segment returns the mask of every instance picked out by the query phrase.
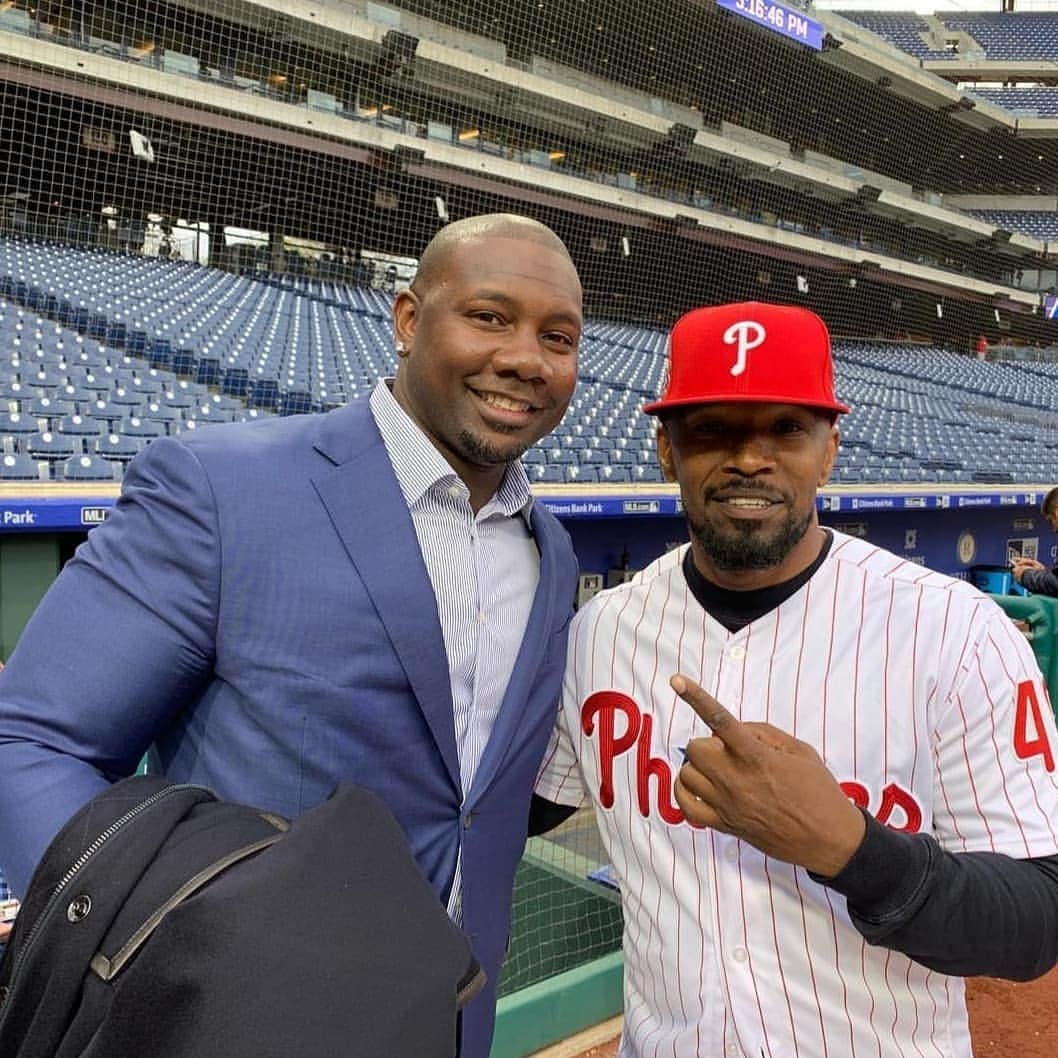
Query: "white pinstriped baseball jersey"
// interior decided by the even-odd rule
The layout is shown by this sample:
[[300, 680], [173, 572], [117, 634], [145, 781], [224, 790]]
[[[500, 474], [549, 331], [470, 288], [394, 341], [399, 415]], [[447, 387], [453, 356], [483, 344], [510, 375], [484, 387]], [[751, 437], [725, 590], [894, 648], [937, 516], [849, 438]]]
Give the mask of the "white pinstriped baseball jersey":
[[625, 919], [625, 1027], [621, 1058], [967, 1058], [971, 1052], [961, 980], [930, 971], [897, 952], [867, 945], [849, 920], [844, 897], [811, 880], [806, 871], [764, 856], [743, 840], [686, 824], [671, 792], [687, 740], [709, 732], [668, 685], [677, 670], [693, 677], [741, 719], [766, 721], [813, 745], [852, 798], [894, 828], [930, 831], [951, 851], [987, 850], [1024, 858], [1058, 853], [1058, 786], [1054, 769], [1058, 740], [1046, 690], [1030, 647], [997, 605], [967, 584], [924, 569], [866, 543], [836, 532], [830, 553], [808, 583], [774, 610], [733, 634], [704, 612], [687, 587], [678, 552], [663, 557], [634, 580], [593, 598], [574, 618], [560, 722], [540, 775], [537, 792], [555, 802], [577, 804], [590, 794], [621, 889]]

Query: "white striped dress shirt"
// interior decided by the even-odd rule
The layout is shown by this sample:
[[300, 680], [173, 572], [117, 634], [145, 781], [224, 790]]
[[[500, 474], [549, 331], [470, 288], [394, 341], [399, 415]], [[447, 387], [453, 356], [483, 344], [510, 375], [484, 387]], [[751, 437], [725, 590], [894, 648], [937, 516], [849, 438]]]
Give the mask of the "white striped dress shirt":
[[[532, 498], [524, 469], [518, 461], [510, 464], [495, 495], [475, 514], [471, 509], [467, 486], [391, 394], [388, 380], [379, 381], [370, 398], [370, 406], [410, 513], [436, 601], [448, 661], [454, 712], [454, 726], [464, 795], [469, 790], [498, 715], [523, 638], [539, 579], [539, 552], [529, 526]], [[447, 908], [455, 921], [461, 920], [461, 857]]]

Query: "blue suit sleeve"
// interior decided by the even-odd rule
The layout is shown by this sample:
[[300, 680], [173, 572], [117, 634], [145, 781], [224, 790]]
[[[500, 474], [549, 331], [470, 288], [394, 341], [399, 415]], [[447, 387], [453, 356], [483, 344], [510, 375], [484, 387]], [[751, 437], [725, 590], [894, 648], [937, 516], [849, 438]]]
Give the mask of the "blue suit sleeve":
[[120, 498], [107, 522], [93, 530], [43, 598], [0, 676], [0, 862], [14, 892], [24, 893], [35, 865], [60, 827], [87, 801], [115, 779], [132, 773], [146, 748], [180, 708], [199, 693], [212, 672], [221, 555], [215, 503], [206, 475], [191, 449], [173, 439], [155, 441], [128, 468]]

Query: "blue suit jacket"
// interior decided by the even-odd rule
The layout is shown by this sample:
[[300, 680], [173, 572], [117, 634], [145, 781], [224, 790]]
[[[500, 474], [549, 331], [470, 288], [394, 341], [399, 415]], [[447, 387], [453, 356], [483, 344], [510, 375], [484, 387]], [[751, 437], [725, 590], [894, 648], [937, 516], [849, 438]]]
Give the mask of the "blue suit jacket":
[[[540, 551], [540, 579], [526, 634], [492, 735], [471, 789], [462, 797], [446, 656], [434, 597], [407, 507], [366, 401], [330, 413], [207, 429], [188, 438], [157, 440], [129, 466], [120, 501], [106, 523], [93, 531], [43, 599], [0, 677], [0, 860], [18, 892], [62, 823], [109, 781], [130, 773], [147, 746], [156, 743], [168, 778], [205, 784], [222, 797], [295, 815], [323, 801], [339, 779], [371, 787], [388, 803], [408, 834], [415, 857], [442, 899], [447, 896], [460, 846], [463, 853], [463, 924], [489, 977], [489, 991], [465, 1011], [463, 1055], [485, 1058], [491, 1037], [494, 993], [507, 938], [512, 880], [524, 843], [531, 790], [556, 712], [577, 567], [567, 533], [549, 513], [535, 505], [530, 522]], [[348, 849], [349, 857], [371, 855], [371, 849]]]

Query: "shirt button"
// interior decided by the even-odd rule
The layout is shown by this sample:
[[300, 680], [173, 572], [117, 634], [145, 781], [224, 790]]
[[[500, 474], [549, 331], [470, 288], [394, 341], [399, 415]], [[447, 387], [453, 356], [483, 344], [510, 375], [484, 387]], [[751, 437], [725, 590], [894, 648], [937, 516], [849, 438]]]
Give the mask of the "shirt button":
[[725, 853], [726, 860], [733, 862], [737, 860], [738, 856], [738, 846], [732, 843], [727, 849]]
[[741, 660], [745, 657], [746, 651], [745, 646], [737, 645], [730, 649], [729, 653], [731, 657], [737, 660]]
[[733, 949], [732, 954], [734, 960], [739, 963], [743, 963], [747, 961], [748, 957], [748, 954], [745, 948], [740, 947]]
[[459, 485], [454, 485], [449, 486], [448, 491], [449, 495], [453, 498], [457, 498], [461, 495], [462, 491]]
[[471, 812], [469, 812], [463, 817], [463, 828], [468, 830], [471, 826], [473, 816]]
[[726, 1046], [726, 1051], [730, 1058], [741, 1058], [741, 1049], [737, 1043], [731, 1042]]
[[487, 615], [482, 611], [479, 615], [479, 622], [483, 625], [487, 624]]

